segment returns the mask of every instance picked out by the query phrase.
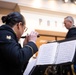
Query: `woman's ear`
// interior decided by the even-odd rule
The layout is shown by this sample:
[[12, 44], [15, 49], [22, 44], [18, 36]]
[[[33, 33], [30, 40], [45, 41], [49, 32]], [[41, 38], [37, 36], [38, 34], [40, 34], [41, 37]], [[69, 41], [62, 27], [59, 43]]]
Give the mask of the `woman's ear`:
[[20, 29], [22, 22], [18, 22], [20, 23], [17, 23], [17, 28]]
[[19, 22], [19, 25], [22, 25], [22, 22]]
[[19, 23], [17, 23], [17, 29], [19, 29]]

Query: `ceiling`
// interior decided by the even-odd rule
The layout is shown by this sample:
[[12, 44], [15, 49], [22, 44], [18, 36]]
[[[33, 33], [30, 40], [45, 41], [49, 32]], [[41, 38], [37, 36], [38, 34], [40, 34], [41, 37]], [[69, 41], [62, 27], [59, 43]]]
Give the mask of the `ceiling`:
[[16, 5], [16, 3], [7, 2], [3, 1], [0, 1], [0, 8], [12, 9], [14, 9]]

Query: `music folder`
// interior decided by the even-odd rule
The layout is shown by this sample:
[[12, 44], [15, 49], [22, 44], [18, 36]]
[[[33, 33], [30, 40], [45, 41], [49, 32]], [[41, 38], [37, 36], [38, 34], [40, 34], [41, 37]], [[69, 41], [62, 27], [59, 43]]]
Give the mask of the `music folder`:
[[[68, 40], [56, 41], [41, 45], [38, 52], [38, 55], [35, 62], [34, 66], [30, 72], [29, 75], [33, 75], [37, 74], [38, 71], [38, 74], [41, 70], [40, 71], [41, 67], [43, 70], [44, 68], [43, 73], [45, 70], [48, 65], [60, 65], [68, 63], [69, 65], [69, 63], [72, 64], [74, 60], [73, 60], [75, 55], [76, 47], [76, 40], [74, 39], [70, 40]], [[44, 74], [39, 74], [42, 75]]]
[[40, 46], [39, 51], [37, 58], [36, 65], [49, 65], [58, 64], [69, 63], [67, 62], [72, 63], [73, 62], [74, 54], [75, 54], [76, 44], [76, 40], [72, 40], [68, 41], [60, 42], [55, 42], [44, 44]]

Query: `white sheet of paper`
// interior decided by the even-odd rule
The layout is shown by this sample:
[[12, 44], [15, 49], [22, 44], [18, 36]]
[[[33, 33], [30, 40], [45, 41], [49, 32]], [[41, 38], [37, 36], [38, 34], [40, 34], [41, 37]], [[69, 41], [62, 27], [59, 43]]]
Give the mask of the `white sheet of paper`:
[[59, 49], [57, 57], [56, 64], [69, 62], [72, 62], [72, 60], [74, 56], [76, 45], [76, 40], [71, 40], [73, 41], [69, 41], [60, 43], [58, 49]]
[[53, 43], [44, 44], [40, 46], [38, 55], [37, 60], [37, 61], [36, 65], [40, 65], [49, 64], [53, 64], [54, 63], [54, 59], [55, 57], [56, 51], [58, 44], [57, 42], [53, 42]]
[[29, 61], [29, 62], [25, 70], [23, 75], [29, 75], [29, 74], [34, 66], [36, 65], [36, 59], [35, 59], [32, 57]]

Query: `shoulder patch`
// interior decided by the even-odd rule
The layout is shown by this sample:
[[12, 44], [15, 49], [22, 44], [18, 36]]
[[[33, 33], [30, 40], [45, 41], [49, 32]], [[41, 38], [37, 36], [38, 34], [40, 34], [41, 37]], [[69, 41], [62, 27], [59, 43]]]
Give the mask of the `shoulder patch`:
[[6, 39], [10, 40], [11, 38], [12, 37], [8, 35], [7, 34]]

